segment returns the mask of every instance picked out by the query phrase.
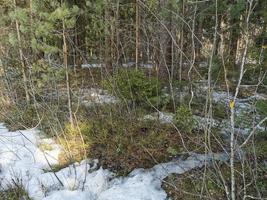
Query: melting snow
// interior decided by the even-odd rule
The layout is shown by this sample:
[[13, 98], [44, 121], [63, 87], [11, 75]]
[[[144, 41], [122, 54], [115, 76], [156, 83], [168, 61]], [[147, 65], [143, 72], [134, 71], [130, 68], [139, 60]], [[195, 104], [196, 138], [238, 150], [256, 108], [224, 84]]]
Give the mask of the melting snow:
[[105, 90], [94, 88], [90, 88], [92, 89], [84, 90], [83, 89], [82, 94], [81, 101], [82, 103], [89, 106], [91, 105], [98, 104], [110, 104], [118, 102], [118, 98], [117, 100], [114, 96], [109, 95], [107, 91]]
[[[97, 169], [97, 160], [85, 160], [79, 163], [75, 163], [57, 172], [47, 172], [50, 168], [50, 166], [58, 164], [58, 158], [61, 148], [51, 139], [43, 139], [39, 131], [34, 129], [22, 131], [10, 132], [5, 128], [3, 124], [0, 124], [0, 164], [1, 168], [0, 173], [0, 188], [4, 189], [13, 184], [13, 180], [21, 180], [22, 185], [24, 186], [30, 197], [34, 200], [165, 200], [167, 196], [166, 192], [161, 188], [162, 180], [170, 174], [174, 173], [181, 174], [189, 170], [203, 166], [206, 161], [208, 162], [214, 159], [225, 161], [229, 158], [224, 154], [212, 154], [206, 155], [196, 154], [192, 154], [185, 160], [176, 160], [166, 163], [159, 164], [148, 170], [142, 169], [137, 169], [132, 172], [126, 177], [120, 177], [116, 178], [112, 172], [101, 168]], [[40, 148], [49, 144], [49, 148]]]
[[103, 63], [93, 63], [91, 64], [82, 64], [81, 67], [84, 68], [102, 68], [103, 66], [103, 68], [107, 66]]
[[174, 115], [173, 113], [159, 112], [154, 112], [156, 113], [149, 114], [144, 116], [143, 119], [146, 120], [158, 120], [162, 123], [172, 123], [174, 119]]

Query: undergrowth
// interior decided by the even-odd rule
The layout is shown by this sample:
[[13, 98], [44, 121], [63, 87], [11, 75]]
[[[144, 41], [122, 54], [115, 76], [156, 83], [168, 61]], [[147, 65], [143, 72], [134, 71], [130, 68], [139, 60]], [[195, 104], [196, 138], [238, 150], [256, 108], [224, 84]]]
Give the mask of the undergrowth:
[[[27, 192], [22, 185], [21, 180], [14, 178], [13, 180], [13, 184], [9, 186], [9, 188], [8, 189], [1, 191], [0, 189], [0, 200], [31, 200], [28, 195]], [[1, 185], [0, 183], [0, 187], [1, 189]]]
[[[151, 167], [158, 162], [164, 162], [170, 160], [171, 157], [186, 152], [180, 136], [175, 128], [170, 124], [162, 124], [157, 121], [148, 121], [142, 120], [142, 114], [131, 111], [127, 111], [126, 107], [118, 106], [103, 106], [95, 110], [89, 109], [83, 112], [79, 119], [78, 126], [73, 128], [68, 124], [65, 125], [64, 133], [61, 138], [65, 151], [70, 153], [62, 155], [62, 163], [71, 161], [80, 160], [86, 156], [90, 158], [98, 158], [101, 166], [111, 169], [121, 174], [126, 174], [136, 168], [142, 167], [147, 168]], [[199, 133], [189, 135], [181, 129], [182, 136], [188, 149], [197, 152], [204, 152], [204, 146], [203, 144], [204, 138], [203, 134]]]

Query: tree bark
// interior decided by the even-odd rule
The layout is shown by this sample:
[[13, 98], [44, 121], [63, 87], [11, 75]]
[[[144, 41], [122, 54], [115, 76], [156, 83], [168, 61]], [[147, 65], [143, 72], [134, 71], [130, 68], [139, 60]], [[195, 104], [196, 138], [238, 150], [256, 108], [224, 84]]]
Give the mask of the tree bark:
[[[80, 68], [83, 62], [83, 57], [86, 53], [87, 48], [86, 47], [86, 24], [87, 26], [86, 21], [85, 14], [82, 12], [77, 18], [75, 29], [75, 58], [77, 67]], [[84, 0], [75, 0], [75, 4], [81, 9], [82, 9], [85, 7], [86, 1]]]
[[68, 49], [66, 39], [66, 30], [64, 20], [63, 23], [63, 27], [62, 25], [63, 30], [62, 34], [63, 44], [63, 62], [65, 69], [66, 84], [67, 92], [68, 105], [69, 117], [69, 121], [72, 127], [74, 127], [74, 122], [73, 118], [72, 105], [71, 95], [70, 84], [68, 68]]
[[[20, 63], [22, 68], [23, 83], [25, 94], [26, 101], [29, 105], [30, 101], [30, 97], [28, 88], [27, 83], [28, 85], [27, 72], [26, 66], [23, 53], [21, 37], [20, 32], [20, 26], [18, 20], [16, 19], [15, 21], [17, 36], [19, 48], [18, 50], [19, 50]], [[14, 4], [16, 10], [16, 0], [14, 0], [13, 2]]]
[[136, 0], [136, 17], [135, 32], [135, 65], [136, 69], [138, 69], [139, 57], [139, 28], [140, 24], [138, 23], [140, 23], [139, 10], [139, 0]]
[[230, 65], [231, 63], [234, 68], [236, 65], [236, 59], [238, 46], [239, 32], [239, 19], [234, 18], [230, 20], [230, 24], [233, 26], [231, 32], [230, 38], [230, 42], [229, 49], [230, 47], [229, 58]]
[[110, 23], [110, 15], [109, 6], [108, 6], [110, 2], [108, 2], [105, 9], [105, 42], [104, 47], [105, 45], [104, 54], [104, 58], [107, 69], [110, 71], [112, 67], [112, 63], [111, 46], [111, 42]]

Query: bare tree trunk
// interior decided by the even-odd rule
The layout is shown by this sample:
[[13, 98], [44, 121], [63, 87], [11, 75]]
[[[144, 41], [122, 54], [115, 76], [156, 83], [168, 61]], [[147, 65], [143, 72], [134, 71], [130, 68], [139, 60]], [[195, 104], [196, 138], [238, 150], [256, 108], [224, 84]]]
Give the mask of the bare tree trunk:
[[203, 22], [201, 21], [197, 21], [196, 24], [196, 35], [198, 39], [195, 38], [194, 41], [195, 39], [194, 43], [195, 41], [195, 47], [196, 61], [201, 61], [201, 47], [202, 49], [201, 42], [198, 40], [202, 40], [201, 39], [203, 32]]
[[139, 0], [136, 0], [136, 18], [135, 33], [136, 34], [135, 41], [136, 45], [135, 43], [135, 65], [136, 69], [138, 68], [139, 58], [139, 24], [140, 20], [139, 15]]
[[[80, 68], [83, 62], [83, 57], [85, 54], [87, 49], [86, 48], [86, 30], [85, 28], [87, 24], [86, 21], [85, 14], [83, 13], [77, 17], [77, 19], [75, 27], [75, 43], [76, 47], [75, 48], [75, 64], [76, 64], [78, 68]], [[78, 5], [79, 8], [84, 9], [85, 7], [86, 1], [84, 0], [75, 0], [75, 4]]]
[[[220, 47], [221, 37], [217, 37], [215, 45], [215, 51], [214, 55], [218, 56], [220, 52], [219, 51]], [[218, 28], [217, 32], [220, 33], [221, 31], [222, 16], [218, 16]]]
[[235, 167], [234, 165], [236, 148], [235, 127], [235, 111], [234, 111], [237, 98], [237, 97], [239, 93], [240, 87], [243, 77], [245, 69], [244, 68], [248, 50], [249, 40], [249, 23], [250, 17], [252, 10], [252, 6], [253, 0], [249, 0], [251, 1], [248, 1], [249, 7], [247, 13], [246, 19], [245, 34], [245, 43], [244, 52], [243, 52], [241, 64], [239, 76], [238, 83], [235, 90], [235, 94], [233, 100], [231, 100], [230, 105], [231, 114], [230, 118], [231, 126], [230, 148], [231, 152], [230, 153], [230, 160], [231, 178], [231, 200], [235, 200], [236, 198], [236, 188], [235, 171]]
[[66, 30], [64, 20], [63, 23], [63, 31], [62, 35], [63, 43], [63, 62], [65, 69], [66, 82], [67, 92], [68, 105], [69, 117], [69, 121], [72, 127], [74, 127], [74, 122], [73, 118], [72, 105], [71, 95], [70, 84], [68, 68], [68, 49], [66, 39]]
[[104, 54], [104, 58], [107, 69], [111, 69], [112, 67], [112, 63], [111, 46], [111, 39], [110, 26], [112, 26], [108, 23], [110, 23], [110, 13], [109, 6], [108, 6], [110, 2], [106, 4], [105, 11], [105, 42], [104, 47], [105, 45]]
[[[183, 100], [182, 95], [182, 74], [183, 58], [183, 52], [184, 40], [183, 36], [184, 38], [184, 23], [182, 20], [181, 24], [182, 22], [180, 30], [180, 50], [179, 67], [179, 81], [180, 89], [179, 87], [180, 93], [180, 104], [181, 104]], [[181, 8], [182, 16], [184, 16], [185, 7], [184, 2], [184, 0], [181, 0], [182, 4]]]
[[231, 200], [235, 200], [235, 168], [234, 164], [235, 146], [235, 131], [234, 114], [234, 103], [236, 102], [232, 101], [234, 102], [230, 102], [230, 106], [231, 114], [230, 118], [231, 128], [230, 145], [230, 151], [231, 149], [230, 156], [230, 161], [231, 179]]
[[[19, 48], [20, 63], [22, 68], [23, 84], [25, 93], [26, 101], [29, 105], [30, 101], [30, 97], [28, 88], [27, 83], [28, 83], [26, 70], [26, 66], [23, 54], [21, 39], [19, 23], [17, 19], [15, 21], [17, 36]], [[13, 1], [15, 8], [16, 10], [16, 0]]]
[[[173, 64], [173, 41], [171, 36], [168, 32], [166, 33], [167, 37], [167, 44], [166, 53], [165, 58], [166, 56], [166, 61], [168, 68], [171, 68]], [[172, 18], [172, 6], [171, 4], [167, 7], [171, 10], [169, 10], [168, 22], [168, 26], [167, 24], [169, 32], [172, 33], [173, 31], [172, 25], [173, 27]]]
[[239, 19], [232, 19], [230, 22], [230, 24], [233, 24], [233, 27], [231, 33], [230, 40], [230, 44], [229, 49], [230, 47], [229, 58], [230, 65], [231, 63], [234, 69], [236, 65], [236, 60], [238, 44], [239, 34]]

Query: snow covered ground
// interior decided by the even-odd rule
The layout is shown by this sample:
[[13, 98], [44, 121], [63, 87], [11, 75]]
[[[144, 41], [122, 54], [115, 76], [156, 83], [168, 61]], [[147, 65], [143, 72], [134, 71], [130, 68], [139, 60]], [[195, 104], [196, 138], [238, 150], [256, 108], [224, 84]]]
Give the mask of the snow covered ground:
[[[244, 136], [248, 135], [252, 131], [253, 127], [253, 115], [255, 115], [255, 122], [259, 122], [262, 118], [258, 113], [255, 113], [255, 104], [254, 106], [256, 100], [265, 100], [267, 99], [266, 95], [262, 94], [256, 94], [247, 98], [237, 98], [235, 107], [235, 111], [236, 121], [242, 121], [238, 123], [240, 124], [236, 124], [235, 132], [240, 134]], [[222, 134], [228, 137], [231, 131], [230, 123], [230, 119], [225, 119], [221, 120], [211, 119], [195, 115], [193, 117], [195, 121], [195, 129], [204, 129], [209, 123], [213, 127], [220, 129]], [[158, 111], [160, 112], [155, 112], [144, 116], [142, 120], [157, 120], [163, 124], [170, 123], [174, 123], [174, 117], [175, 117], [174, 113], [170, 113], [164, 112]], [[220, 104], [226, 107], [229, 107], [229, 101], [234, 98], [226, 92], [218, 91], [213, 91], [212, 96], [213, 102]], [[266, 129], [262, 126], [256, 126], [256, 131], [263, 131]], [[238, 119], [239, 116], [243, 120]], [[244, 119], [249, 118], [246, 120]]]
[[76, 95], [79, 96], [80, 96], [81, 101], [84, 105], [91, 106], [95, 104], [113, 104], [118, 102], [119, 100], [115, 97], [109, 94], [108, 91], [97, 88], [91, 88], [89, 89], [83, 89], [80, 94]]
[[10, 132], [6, 129], [4, 125], [0, 123], [0, 191], [14, 184], [14, 181], [20, 180], [31, 198], [35, 200], [163, 200], [167, 199], [167, 193], [161, 188], [162, 180], [170, 174], [174, 173], [181, 174], [195, 168], [202, 167], [206, 161], [208, 162], [214, 159], [225, 161], [229, 158], [224, 154], [212, 154], [208, 155], [192, 154], [185, 160], [178, 159], [170, 162], [156, 165], [150, 169], [137, 169], [133, 171], [126, 177], [116, 177], [111, 171], [97, 167], [97, 160], [84, 160], [79, 163], [75, 163], [55, 173], [50, 170], [52, 165], [58, 164], [58, 156], [62, 148], [51, 139], [43, 138], [41, 133], [36, 129], [22, 131]]

